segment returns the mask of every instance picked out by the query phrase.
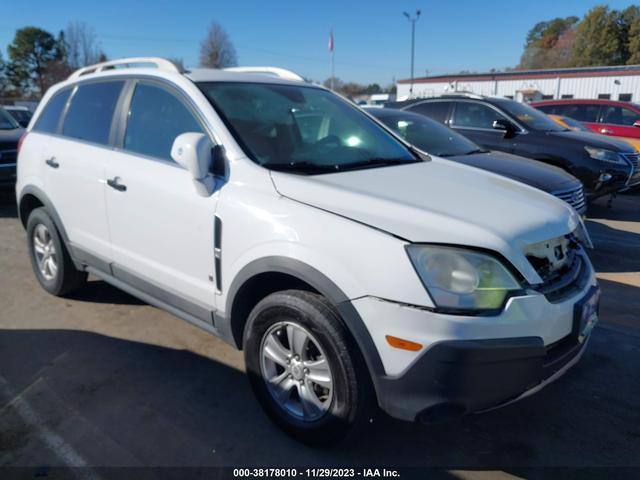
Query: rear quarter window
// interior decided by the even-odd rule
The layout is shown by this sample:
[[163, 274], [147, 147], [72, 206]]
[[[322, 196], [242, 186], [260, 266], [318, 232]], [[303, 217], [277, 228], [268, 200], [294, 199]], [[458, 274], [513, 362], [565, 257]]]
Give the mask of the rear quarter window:
[[73, 96], [67, 113], [64, 120], [63, 135], [74, 138], [105, 145], [109, 143], [109, 137], [112, 119], [116, 104], [124, 83], [123, 81], [108, 81], [81, 85]]
[[70, 89], [67, 89], [54, 95], [45, 106], [32, 129], [34, 131], [46, 133], [57, 133], [61, 114], [69, 97]]

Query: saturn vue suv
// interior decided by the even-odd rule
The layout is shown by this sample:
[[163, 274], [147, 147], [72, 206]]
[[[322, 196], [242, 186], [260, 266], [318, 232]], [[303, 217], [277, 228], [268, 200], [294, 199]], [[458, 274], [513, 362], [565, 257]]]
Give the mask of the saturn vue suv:
[[89, 273], [243, 349], [248, 379], [264, 411], [283, 429], [310, 445], [332, 442], [365, 427], [380, 409], [401, 420], [431, 422], [497, 407], [532, 394], [567, 371], [583, 354], [598, 317], [599, 289], [586, 250], [590, 242], [580, 216], [562, 200], [508, 178], [424, 154], [396, 136], [349, 101], [320, 86], [286, 78], [210, 69], [182, 71], [164, 59], [135, 57], [86, 67], [49, 89], [37, 109], [19, 148], [16, 194], [33, 270], [40, 285], [53, 295], [79, 294]]

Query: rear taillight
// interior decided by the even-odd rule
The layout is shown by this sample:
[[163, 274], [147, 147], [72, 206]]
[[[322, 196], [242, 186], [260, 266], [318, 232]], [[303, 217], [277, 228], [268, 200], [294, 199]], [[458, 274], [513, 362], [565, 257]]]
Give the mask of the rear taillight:
[[26, 130], [21, 136], [19, 139], [17, 146], [17, 150], [16, 155], [19, 154], [21, 147], [28, 133]]

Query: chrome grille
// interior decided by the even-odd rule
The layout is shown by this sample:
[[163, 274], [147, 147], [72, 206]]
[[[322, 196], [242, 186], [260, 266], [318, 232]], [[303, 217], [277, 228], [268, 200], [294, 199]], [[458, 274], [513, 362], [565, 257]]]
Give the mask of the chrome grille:
[[563, 300], [584, 287], [588, 279], [588, 267], [582, 255], [578, 250], [577, 243], [572, 239], [570, 245], [566, 253], [566, 261], [559, 269], [553, 269], [551, 263], [547, 260], [530, 255], [527, 255], [528, 260], [542, 279], [544, 284], [535, 286], [536, 290], [545, 295], [550, 302], [558, 302]]
[[561, 191], [553, 192], [553, 195], [569, 204], [576, 210], [580, 212], [584, 209], [585, 205], [585, 200], [584, 191], [582, 185], [578, 186], [578, 187]]
[[627, 183], [628, 186], [632, 186], [635, 185], [640, 184], [640, 153], [632, 153], [630, 154], [623, 154], [624, 158], [628, 160], [631, 164], [632, 168], [629, 179]]

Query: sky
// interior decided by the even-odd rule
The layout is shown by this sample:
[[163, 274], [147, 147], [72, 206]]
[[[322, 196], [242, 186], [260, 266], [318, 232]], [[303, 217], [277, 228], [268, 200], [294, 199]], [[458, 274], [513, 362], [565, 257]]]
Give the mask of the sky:
[[[132, 56], [156, 56], [182, 58], [186, 66], [197, 66], [200, 43], [210, 23], [215, 20], [225, 28], [236, 48], [240, 65], [269, 65], [287, 68], [315, 81], [322, 81], [331, 75], [328, 47], [329, 32], [333, 27], [335, 75], [342, 80], [385, 85], [410, 75], [411, 26], [402, 11], [414, 12], [419, 8], [422, 13], [416, 25], [415, 76], [445, 74], [463, 70], [478, 71], [514, 66], [518, 63], [528, 30], [539, 21], [572, 15], [581, 17], [592, 7], [606, 2], [602, 0], [513, 0], [509, 1], [433, 0], [358, 1], [336, 0], [309, 1], [181, 0], [110, 0], [106, 1], [84, 0], [30, 0], [24, 3], [2, 0], [0, 20], [0, 49], [7, 60], [6, 46], [12, 41], [16, 29], [25, 26], [35, 26], [57, 33], [73, 21], [82, 21], [93, 27], [103, 50], [112, 58]], [[611, 0], [607, 2], [611, 8], [622, 9], [635, 2]]]

